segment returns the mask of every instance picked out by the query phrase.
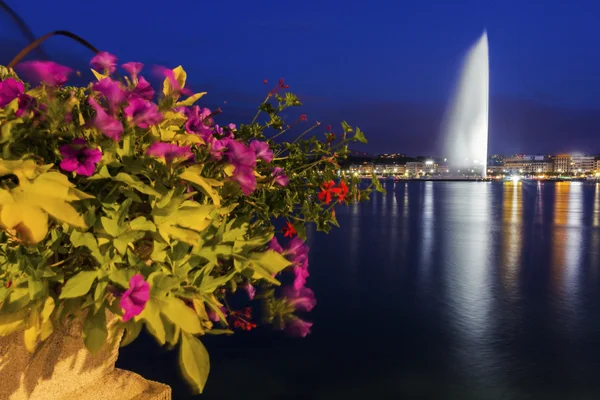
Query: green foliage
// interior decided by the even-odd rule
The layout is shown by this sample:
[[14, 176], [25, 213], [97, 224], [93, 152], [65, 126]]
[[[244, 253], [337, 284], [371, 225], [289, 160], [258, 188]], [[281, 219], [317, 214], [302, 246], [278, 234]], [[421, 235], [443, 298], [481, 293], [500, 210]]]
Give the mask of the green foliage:
[[[23, 109], [15, 97], [0, 112], [0, 336], [22, 330], [27, 348], [32, 351], [53, 332], [53, 327], [70, 317], [83, 318], [83, 339], [90, 352], [96, 352], [106, 343], [110, 330], [125, 330], [121, 346], [135, 341], [144, 326], [161, 345], [179, 346], [182, 373], [199, 393], [203, 390], [209, 371], [209, 355], [198, 337], [207, 334], [232, 334], [236, 328], [229, 326], [231, 310], [226, 300], [228, 293], [235, 292], [240, 285], [252, 284], [260, 288], [256, 299], [267, 306], [270, 322], [279, 327], [294, 310], [287, 302], [276, 299], [272, 288], [280, 286], [280, 276], [293, 265], [288, 257], [266, 247], [275, 234], [274, 219], [291, 223], [300, 238], [306, 239], [306, 224], [314, 224], [318, 230], [326, 232], [336, 225], [334, 207], [366, 199], [371, 190], [384, 190], [375, 178], [368, 188], [359, 189], [359, 180], [339, 175], [338, 163], [349, 154], [348, 144], [367, 142], [363, 132], [342, 122], [341, 133], [326, 132], [323, 141], [313, 135], [319, 128], [319, 122], [300, 132], [305, 116], [288, 125], [281, 115], [302, 104], [294, 94], [281, 92], [282, 82], [263, 101], [254, 120], [235, 129], [233, 139], [247, 151], [252, 140], [267, 143], [275, 158], [270, 162], [258, 159], [244, 179], [257, 181], [245, 195], [238, 176], [242, 167], [233, 157], [215, 156], [217, 141], [227, 141], [227, 133], [218, 130], [211, 115], [200, 121], [212, 139], [186, 131], [188, 117], [179, 107], [189, 107], [206, 95], [202, 92], [181, 98], [187, 75], [181, 66], [173, 69], [174, 80], [166, 79], [157, 105], [163, 120], [142, 128], [126, 116], [126, 102], [109, 113], [124, 129], [119, 140], [107, 136], [96, 122], [97, 111], [90, 105], [90, 97], [105, 107], [104, 98], [92, 88], [41, 86], [27, 89], [24, 95], [32, 97], [31, 107]], [[84, 141], [85, 147], [102, 152], [92, 174], [79, 169], [64, 171], [64, 162], [75, 138]], [[130, 287], [134, 276], [141, 276], [149, 288], [149, 299], [131, 319], [124, 318], [122, 300], [140, 288]], [[148, 154], [149, 149], [158, 142], [187, 148], [194, 156], [191, 160]], [[326, 182], [343, 181], [348, 187], [347, 194], [338, 189], [331, 203], [318, 200]], [[12, 71], [0, 66], [0, 80], [19, 78]], [[280, 169], [290, 181], [284, 186], [275, 174]], [[121, 88], [132, 91], [135, 82], [128, 78]], [[98, 80], [112, 78], [93, 70]]]

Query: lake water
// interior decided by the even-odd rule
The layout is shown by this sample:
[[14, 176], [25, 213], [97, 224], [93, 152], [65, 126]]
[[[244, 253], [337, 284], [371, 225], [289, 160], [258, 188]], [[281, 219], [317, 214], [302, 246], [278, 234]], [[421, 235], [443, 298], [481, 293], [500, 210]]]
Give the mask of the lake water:
[[[506, 399], [600, 399], [600, 184], [589, 183], [485, 182], [389, 182], [386, 195], [375, 194], [369, 203], [338, 208], [337, 214], [341, 227], [328, 235], [310, 232], [311, 285], [319, 300], [309, 319], [315, 323], [312, 334], [304, 339], [287, 338], [281, 334], [259, 331], [228, 337], [210, 337], [205, 341], [212, 358], [212, 369], [203, 399], [454, 399], [467, 400]], [[177, 372], [176, 353], [159, 352], [149, 339], [145, 338], [122, 350], [119, 365], [173, 386], [175, 400], [191, 398]]]

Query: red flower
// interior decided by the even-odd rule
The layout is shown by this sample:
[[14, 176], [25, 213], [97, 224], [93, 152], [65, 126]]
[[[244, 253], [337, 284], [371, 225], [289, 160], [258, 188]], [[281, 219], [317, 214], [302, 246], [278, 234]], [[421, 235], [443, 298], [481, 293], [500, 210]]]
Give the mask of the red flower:
[[339, 204], [346, 200], [346, 197], [349, 191], [349, 190], [345, 182], [346, 181], [341, 181], [339, 187], [339, 192], [337, 195]]
[[331, 131], [331, 125], [327, 125], [327, 128], [326, 129], [328, 132]]
[[267, 79], [264, 79], [263, 82], [266, 86], [268, 83]]
[[280, 78], [278, 82], [278, 87], [284, 89], [286, 89], [290, 87], [290, 86], [284, 83], [284, 79], [282, 78]]
[[307, 115], [305, 114], [301, 114], [299, 118], [300, 121], [306, 121], [307, 119]]
[[284, 237], [287, 237], [292, 238], [295, 234], [296, 236], [297, 232], [291, 223], [288, 221], [287, 223], [286, 221], [286, 225], [282, 230], [283, 234], [284, 232]]
[[321, 184], [321, 191], [318, 195], [318, 199], [326, 204], [330, 204], [332, 197], [332, 195], [336, 196], [339, 194], [340, 190], [339, 188], [335, 188], [335, 184], [333, 180], [329, 180], [331, 181]]

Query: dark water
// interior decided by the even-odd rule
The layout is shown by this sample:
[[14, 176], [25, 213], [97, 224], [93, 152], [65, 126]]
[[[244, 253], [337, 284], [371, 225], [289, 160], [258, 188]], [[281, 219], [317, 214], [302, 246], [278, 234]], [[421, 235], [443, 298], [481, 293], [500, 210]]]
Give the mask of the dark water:
[[[312, 274], [309, 283], [317, 293], [318, 304], [309, 317], [315, 324], [312, 335], [302, 340], [259, 331], [230, 338], [213, 337], [205, 341], [212, 358], [212, 371], [203, 399], [489, 399], [600, 399], [600, 185], [589, 183], [536, 183], [412, 182], [387, 185], [388, 195], [377, 195], [368, 203], [338, 209], [337, 213], [342, 229], [310, 236]], [[178, 374], [175, 354], [161, 353], [150, 340], [145, 339], [121, 351], [120, 366], [173, 386], [175, 399], [191, 398]]]

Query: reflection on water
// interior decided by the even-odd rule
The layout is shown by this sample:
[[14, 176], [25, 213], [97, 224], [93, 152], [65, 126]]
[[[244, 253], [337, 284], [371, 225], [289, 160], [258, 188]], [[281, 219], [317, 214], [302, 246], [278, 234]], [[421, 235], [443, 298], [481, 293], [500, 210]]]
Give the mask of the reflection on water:
[[[503, 184], [503, 200], [502, 204], [503, 226], [501, 233], [502, 240], [501, 259], [499, 267], [500, 275], [500, 279], [509, 299], [514, 300], [517, 296], [518, 275], [523, 242], [522, 231], [522, 216], [523, 200], [522, 198], [523, 182], [507, 182]], [[540, 209], [542, 206], [536, 203]]]
[[[292, 340], [265, 330], [232, 337], [203, 337], [211, 356], [211, 377], [203, 399], [237, 399], [251, 385], [253, 391], [244, 393], [246, 400], [291, 398], [322, 399], [386, 399], [531, 400], [600, 399], [600, 185], [589, 183], [523, 182], [406, 182], [386, 185], [387, 194], [375, 194], [369, 203], [335, 208], [341, 228], [328, 235], [311, 232], [310, 278], [307, 284], [315, 290], [318, 304], [308, 317], [314, 324], [313, 334], [303, 340]], [[153, 375], [150, 360], [139, 355], [157, 353], [124, 349], [120, 353], [145, 362], [139, 367], [121, 364], [150, 378], [178, 386], [177, 382], [169, 381], [157, 360], [155, 367], [164, 373]], [[240, 383], [232, 390], [232, 369]], [[175, 390], [174, 398], [187, 398], [180, 388]], [[277, 385], [254, 385], [269, 380]]]

